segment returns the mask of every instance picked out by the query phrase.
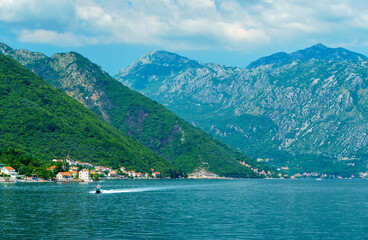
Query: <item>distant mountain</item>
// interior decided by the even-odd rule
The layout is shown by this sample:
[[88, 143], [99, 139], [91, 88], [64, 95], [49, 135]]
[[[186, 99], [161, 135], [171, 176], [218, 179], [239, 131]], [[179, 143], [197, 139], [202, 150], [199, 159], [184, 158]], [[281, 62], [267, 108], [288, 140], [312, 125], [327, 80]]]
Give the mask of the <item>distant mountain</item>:
[[280, 65], [289, 63], [294, 60], [307, 61], [312, 59], [326, 61], [343, 61], [343, 60], [356, 62], [359, 61], [367, 61], [368, 59], [367, 57], [361, 54], [355, 53], [350, 51], [343, 48], [329, 48], [321, 44], [316, 44], [314, 46], [288, 54], [283, 52], [278, 53], [265, 57], [261, 58], [254, 62], [250, 63], [247, 67], [248, 69], [252, 68], [256, 68], [263, 65], [274, 64]]
[[[341, 48], [330, 48], [320, 44], [290, 54], [278, 53], [258, 60], [252, 63], [245, 69], [224, 66], [217, 64], [204, 64], [167, 52], [149, 52], [149, 61], [141, 61], [148, 57], [144, 56], [130, 66], [121, 70], [115, 77], [124, 84], [159, 102], [186, 120], [191, 122], [220, 139], [239, 149], [244, 153], [274, 166], [291, 168], [293, 172], [314, 171], [347, 175], [361, 171], [367, 171], [368, 143], [368, 108], [366, 102], [368, 98], [368, 74], [367, 57]], [[187, 65], [180, 63], [180, 68], [173, 67], [172, 59], [186, 59]], [[165, 58], [170, 58], [170, 64], [166, 64]]]
[[170, 163], [158, 156], [141, 144], [125, 134], [108, 125], [101, 119], [82, 105], [59, 90], [51, 86], [42, 79], [10, 58], [0, 54], [0, 152], [9, 152], [9, 149], [18, 149], [13, 152], [25, 152], [44, 161], [49, 161], [53, 158], [60, 158], [69, 155], [76, 159], [97, 164], [103, 164], [117, 168], [122, 166], [132, 170], [149, 171], [150, 167], [163, 171], [173, 167]]
[[[112, 78], [98, 66], [79, 54], [73, 52], [61, 54], [56, 54], [51, 57], [25, 50], [14, 50], [5, 45], [0, 45], [0, 51], [18, 61], [56, 87], [64, 91], [70, 96], [76, 99], [111, 125], [121, 130], [137, 140], [159, 155], [173, 163], [173, 165], [189, 173], [203, 167], [214, 173], [224, 176], [243, 177], [257, 177], [257, 174], [238, 162], [243, 161], [260, 170], [272, 170], [243, 155], [238, 151], [223, 143], [181, 119], [166, 109], [161, 105], [136, 92], [131, 90]], [[166, 56], [162, 51], [162, 58], [167, 60], [164, 66], [176, 69], [199, 66], [196, 62], [176, 55]], [[157, 59], [147, 54], [140, 62], [147, 63]]]

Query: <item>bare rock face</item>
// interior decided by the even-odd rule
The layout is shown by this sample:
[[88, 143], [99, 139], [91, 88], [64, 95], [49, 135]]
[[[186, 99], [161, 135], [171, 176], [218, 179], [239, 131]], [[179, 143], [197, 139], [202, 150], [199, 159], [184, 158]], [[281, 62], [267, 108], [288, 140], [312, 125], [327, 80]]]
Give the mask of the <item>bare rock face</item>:
[[340, 168], [344, 171], [353, 167], [360, 171], [366, 171], [366, 161], [368, 154], [368, 103], [368, 58], [363, 55], [351, 52], [342, 48], [329, 48], [321, 44], [289, 54], [279, 53], [257, 60], [244, 69], [213, 64], [204, 64], [190, 60], [173, 63], [174, 59], [185, 59], [174, 54], [163, 52], [150, 53], [117, 74], [116, 79], [164, 105], [180, 116], [255, 158], [268, 159], [276, 166], [289, 165], [306, 170], [316, 170], [326, 167], [330, 162], [335, 164], [335, 170]]
[[[267, 166], [265, 166], [242, 154], [237, 150], [221, 142], [202, 130], [193, 126], [177, 116], [156, 102], [130, 89], [111, 77], [98, 66], [79, 54], [74, 52], [55, 54], [51, 57], [25, 50], [14, 50], [4, 44], [0, 44], [0, 52], [16, 60], [54, 86], [65, 92], [101, 117], [108, 123], [141, 143], [160, 156], [168, 160], [176, 167], [186, 173], [191, 173], [205, 161], [208, 165], [208, 170], [221, 176], [236, 177], [260, 177], [271, 176], [271, 174], [262, 174], [245, 167], [239, 162], [245, 162], [255, 169], [261, 169], [265, 172], [272, 171], [272, 176], [276, 176], [275, 172]], [[151, 65], [155, 69], [167, 69], [169, 74], [189, 68], [200, 66], [197, 62], [177, 55], [165, 52], [156, 52], [147, 55], [138, 60], [136, 64], [131, 66], [132, 69], [141, 66]], [[154, 76], [141, 81], [154, 81]]]

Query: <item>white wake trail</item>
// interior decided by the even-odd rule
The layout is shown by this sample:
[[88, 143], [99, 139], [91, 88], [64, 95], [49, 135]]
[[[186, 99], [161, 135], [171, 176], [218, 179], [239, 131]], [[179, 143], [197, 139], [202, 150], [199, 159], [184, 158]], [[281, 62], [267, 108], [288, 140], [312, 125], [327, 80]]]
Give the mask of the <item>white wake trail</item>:
[[[166, 190], [170, 189], [181, 188], [177, 186], [175, 187], [156, 187], [138, 188], [134, 188], [116, 189], [106, 190], [102, 189], [102, 194], [106, 194], [123, 193], [131, 193], [138, 192], [155, 191]], [[90, 193], [95, 193], [95, 191], [90, 191]]]

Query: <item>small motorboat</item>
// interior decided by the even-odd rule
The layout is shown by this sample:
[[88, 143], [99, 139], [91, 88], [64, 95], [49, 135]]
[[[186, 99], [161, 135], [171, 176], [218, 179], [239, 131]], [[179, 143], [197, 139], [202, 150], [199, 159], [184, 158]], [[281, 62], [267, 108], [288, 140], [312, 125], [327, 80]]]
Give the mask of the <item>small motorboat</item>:
[[97, 194], [101, 194], [102, 192], [101, 186], [100, 185], [97, 185], [96, 189], [95, 187], [95, 193]]

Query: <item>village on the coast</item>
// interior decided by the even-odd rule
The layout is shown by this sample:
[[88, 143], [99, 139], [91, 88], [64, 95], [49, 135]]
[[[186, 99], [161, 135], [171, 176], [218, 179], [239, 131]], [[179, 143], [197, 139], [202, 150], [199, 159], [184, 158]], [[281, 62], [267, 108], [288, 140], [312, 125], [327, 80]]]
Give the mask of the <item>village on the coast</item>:
[[74, 160], [68, 156], [64, 159], [52, 159], [52, 166], [46, 168], [47, 172], [48, 170], [57, 175], [53, 178], [45, 180], [46, 179], [40, 179], [35, 173], [30, 176], [20, 175], [13, 167], [9, 166], [5, 166], [0, 163], [0, 167], [1, 171], [0, 176], [0, 181], [15, 182], [13, 181], [26, 182], [51, 181], [64, 182], [90, 182], [97, 181], [101, 179], [156, 179], [161, 177], [161, 173], [156, 171], [152, 168], [149, 173], [144, 173], [132, 171], [127, 171], [125, 167], [121, 167], [118, 169], [112, 169], [112, 168]]

